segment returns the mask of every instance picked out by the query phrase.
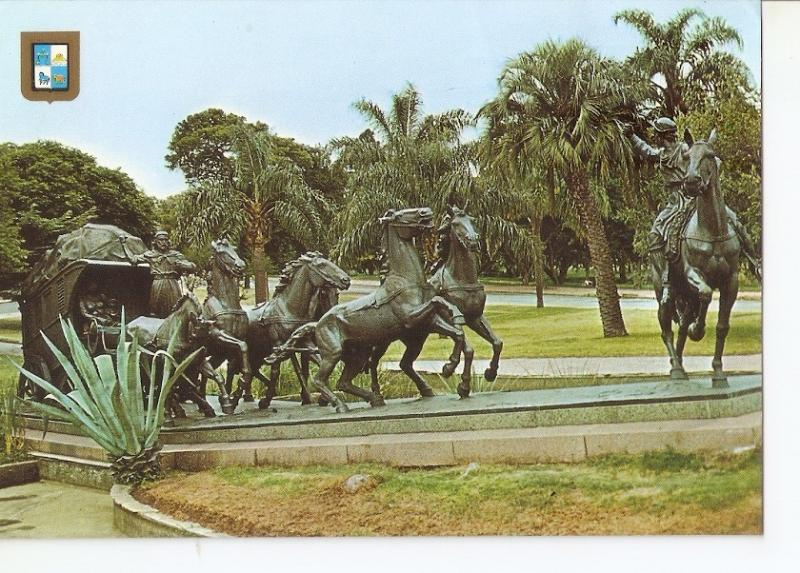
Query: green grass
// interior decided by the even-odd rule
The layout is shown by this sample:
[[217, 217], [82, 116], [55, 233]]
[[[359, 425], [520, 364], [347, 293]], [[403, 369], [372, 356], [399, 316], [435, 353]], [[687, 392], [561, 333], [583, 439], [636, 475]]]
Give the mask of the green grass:
[[[507, 306], [487, 306], [486, 316], [495, 331], [504, 341], [503, 358], [587, 357], [610, 356], [659, 356], [665, 354], [655, 311], [645, 310], [627, 310], [623, 313], [629, 336], [617, 338], [603, 338], [599, 312], [595, 309], [545, 308]], [[731, 328], [726, 345], [725, 354], [747, 354], [761, 352], [761, 313], [735, 313], [731, 320]], [[698, 343], [688, 341], [686, 355], [713, 355], [715, 335], [716, 313], [709, 312], [706, 338]], [[420, 358], [445, 359], [452, 348], [452, 341], [430, 336]], [[478, 357], [491, 357], [491, 346], [467, 329], [467, 336]], [[386, 358], [397, 361], [402, 355], [402, 345], [396, 342], [390, 348]]]
[[[465, 466], [429, 469], [394, 468], [376, 464], [297, 467], [224, 467], [193, 474], [173, 474], [165, 482], [144, 486], [158, 497], [159, 489], [175, 502], [193, 494], [192, 490], [201, 485], [213, 488], [217, 495], [231, 500], [246, 492], [261, 503], [281, 505], [292, 535], [402, 535], [604, 533], [664, 533], [759, 532], [761, 525], [762, 457], [759, 449], [740, 454], [682, 453], [669, 449], [641, 454], [600, 457], [577, 463], [520, 465], [482, 464], [465, 473]], [[267, 511], [262, 519], [254, 516], [238, 534], [281, 534], [280, 523]], [[338, 489], [353, 474], [368, 475], [371, 486], [354, 496]], [[231, 522], [212, 509], [212, 526]], [[206, 501], [200, 500], [193, 505], [202, 522]], [[332, 495], [341, 502], [331, 507], [321, 502]], [[366, 519], [365, 515], [381, 515], [381, 519]]]
[[21, 342], [22, 338], [21, 333], [21, 319], [18, 317], [9, 317], [0, 319], [0, 340], [9, 341]]
[[303, 466], [290, 468], [226, 467], [210, 471], [230, 484], [250, 488], [275, 488], [288, 495], [302, 495], [314, 492], [321, 481], [344, 479], [353, 474], [365, 474], [376, 478], [384, 498], [415, 496], [430, 497], [433, 507], [451, 506], [463, 510], [477, 498], [484, 500], [514, 500], [518, 504], [540, 504], [544, 497], [578, 491], [596, 501], [615, 502], [618, 494], [637, 488], [655, 488], [661, 491], [650, 500], [653, 507], [675, 507], [690, 503], [717, 509], [737, 501], [752, 492], [760, 493], [762, 482], [762, 460], [760, 451], [755, 450], [741, 454], [709, 454], [683, 453], [669, 449], [633, 455], [619, 454], [594, 458], [581, 463], [520, 465], [486, 464], [464, 477], [464, 467], [428, 469], [401, 469], [375, 464], [340, 466]]

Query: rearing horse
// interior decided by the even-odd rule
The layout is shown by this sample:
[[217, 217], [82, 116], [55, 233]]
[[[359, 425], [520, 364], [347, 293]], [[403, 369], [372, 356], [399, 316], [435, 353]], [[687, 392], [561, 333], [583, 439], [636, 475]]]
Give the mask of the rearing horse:
[[[738, 293], [738, 269], [741, 245], [729, 216], [720, 188], [718, 159], [713, 147], [717, 131], [713, 129], [707, 141], [692, 142], [690, 133], [687, 137], [691, 147], [688, 153], [689, 163], [684, 182], [684, 191], [695, 198], [696, 209], [689, 218], [683, 232], [679, 256], [673, 267], [673, 284], [674, 296], [665, 304], [661, 302], [662, 288], [660, 273], [652, 273], [659, 305], [658, 315], [664, 343], [670, 356], [672, 379], [687, 379], [682, 363], [684, 347], [687, 337], [697, 342], [704, 337], [708, 307], [715, 289], [720, 292], [712, 381], [713, 387], [727, 387], [727, 378], [722, 367], [722, 357], [729, 326], [730, 314]], [[678, 344], [674, 344], [671, 324], [674, 319], [678, 324]]]
[[[492, 345], [493, 356], [483, 376], [490, 382], [496, 379], [500, 355], [503, 347], [503, 342], [493, 331], [484, 315], [486, 296], [483, 285], [478, 282], [478, 269], [476, 253], [480, 251], [480, 236], [474, 227], [472, 218], [463, 210], [450, 205], [443, 223], [438, 230], [440, 234], [440, 260], [436, 263], [433, 276], [428, 281], [438, 295], [457, 307], [463, 315], [467, 326]], [[427, 384], [413, 368], [413, 363], [420, 354], [428, 333], [420, 330], [414, 330], [401, 339], [406, 346], [406, 351], [400, 361], [400, 367], [417, 386], [422, 396], [434, 395]], [[388, 346], [375, 347], [370, 366], [373, 391], [380, 391], [377, 371], [378, 363]], [[452, 374], [453, 361], [444, 363], [443, 372], [446, 377]], [[469, 393], [469, 386], [459, 385], [458, 394], [465, 398]], [[465, 363], [465, 369], [471, 365]]]
[[[266, 303], [247, 310], [249, 326], [247, 338], [250, 367], [255, 377], [262, 381], [267, 389], [267, 395], [258, 403], [261, 409], [268, 407], [276, 392], [276, 387], [280, 371], [280, 362], [272, 362], [268, 381], [259, 371], [265, 359], [276, 346], [286, 342], [298, 327], [318, 319], [333, 306], [338, 303], [338, 291], [349, 289], [350, 277], [340, 268], [317, 252], [309, 252], [285, 265], [272, 299]], [[311, 402], [305, 383], [307, 382], [309, 354], [303, 354], [299, 363], [294, 355], [291, 359], [301, 384], [301, 400], [304, 405]], [[230, 393], [232, 379], [236, 371], [232, 368], [228, 368], [227, 388]]]
[[[433, 292], [426, 280], [421, 261], [413, 240], [432, 225], [433, 212], [428, 208], [411, 208], [397, 211], [389, 210], [380, 220], [383, 226], [383, 241], [388, 260], [389, 271], [385, 280], [376, 291], [353, 301], [335, 306], [322, 317], [312, 329], [321, 358], [319, 369], [313, 381], [325, 400], [335, 406], [337, 412], [348, 411], [347, 406], [327, 387], [327, 381], [337, 363], [342, 360], [344, 368], [337, 385], [339, 389], [362, 398], [374, 406], [383, 405], [383, 396], [378, 392], [371, 392], [353, 385], [351, 381], [363, 369], [376, 345], [383, 345], [402, 338], [413, 331], [440, 333], [454, 340], [458, 359], [463, 349], [466, 357], [471, 351], [466, 345], [462, 328], [463, 316], [458, 309]], [[461, 382], [469, 389], [470, 372], [466, 367]], [[300, 327], [310, 333], [311, 327]]]
[[238, 280], [245, 268], [245, 264], [225, 238], [217, 241], [212, 241], [211, 278], [209, 282], [208, 295], [203, 304], [203, 319], [210, 324], [206, 346], [211, 363], [215, 369], [226, 359], [229, 363], [229, 367], [242, 373], [242, 379], [239, 387], [232, 397], [235, 404], [244, 393], [245, 401], [252, 401], [251, 387], [252, 377], [246, 340], [248, 332], [248, 318], [240, 303]]

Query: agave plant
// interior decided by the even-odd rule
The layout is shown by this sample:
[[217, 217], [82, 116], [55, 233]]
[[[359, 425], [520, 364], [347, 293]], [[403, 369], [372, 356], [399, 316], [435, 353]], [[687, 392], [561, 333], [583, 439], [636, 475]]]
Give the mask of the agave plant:
[[[20, 372], [51, 395], [63, 409], [41, 403], [31, 402], [30, 406], [48, 417], [72, 422], [107, 451], [112, 463], [113, 476], [118, 483], [136, 483], [161, 476], [158, 436], [164, 420], [165, 404], [172, 387], [201, 350], [196, 351], [177, 365], [172, 355], [176, 339], [173, 335], [167, 350], [150, 353], [140, 348], [136, 340], [127, 343], [124, 335], [120, 336], [115, 355], [92, 356], [83, 345], [71, 322], [61, 318], [61, 327], [71, 355], [67, 357], [53, 342], [43, 335], [45, 341], [65, 371], [73, 388], [66, 394], [47, 381], [14, 363]], [[143, 352], [152, 355], [149, 364], [149, 381], [146, 397], [141, 382]], [[124, 311], [121, 322], [121, 332], [126, 333]], [[160, 372], [161, 383], [156, 397], [156, 381]]]

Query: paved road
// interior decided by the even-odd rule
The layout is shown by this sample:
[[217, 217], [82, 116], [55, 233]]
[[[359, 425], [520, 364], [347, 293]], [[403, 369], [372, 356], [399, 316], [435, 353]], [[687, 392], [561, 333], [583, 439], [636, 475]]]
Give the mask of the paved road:
[[[598, 376], [669, 375], [669, 359], [665, 356], [643, 356], [641, 357], [569, 357], [547, 358], [517, 358], [501, 359], [499, 373], [505, 376], [563, 377], [582, 376]], [[762, 372], [762, 354], [730, 355], [724, 357], [724, 368], [729, 372]], [[684, 360], [684, 366], [688, 374], [710, 374], [712, 356], [686, 356]], [[417, 360], [414, 365], [416, 371], [440, 373], [444, 360]], [[477, 359], [472, 363], [476, 374], [482, 376], [484, 371], [488, 367], [489, 361], [484, 359]], [[383, 367], [392, 370], [399, 370], [398, 362], [384, 362]]]

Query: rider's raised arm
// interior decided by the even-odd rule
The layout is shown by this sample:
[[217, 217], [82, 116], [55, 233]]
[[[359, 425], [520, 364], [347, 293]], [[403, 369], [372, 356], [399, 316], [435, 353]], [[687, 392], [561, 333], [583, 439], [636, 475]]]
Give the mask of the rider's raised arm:
[[145, 256], [141, 255], [135, 255], [129, 252], [127, 245], [127, 236], [124, 235], [119, 237], [120, 245], [121, 243], [122, 250], [125, 256], [132, 265], [148, 262]]
[[633, 147], [634, 152], [641, 160], [656, 161], [659, 159], [662, 150], [659, 148], [655, 148], [651, 146], [646, 142], [633, 133], [630, 137]]

